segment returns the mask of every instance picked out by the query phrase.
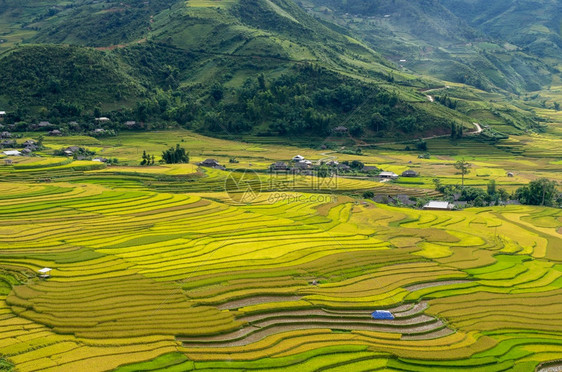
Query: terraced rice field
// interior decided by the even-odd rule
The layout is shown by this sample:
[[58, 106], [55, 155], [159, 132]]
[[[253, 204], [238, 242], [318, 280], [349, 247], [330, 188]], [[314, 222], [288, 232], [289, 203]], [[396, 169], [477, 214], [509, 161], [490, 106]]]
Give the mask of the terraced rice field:
[[[219, 192], [220, 172], [211, 170], [185, 191], [162, 178], [157, 189], [146, 184], [158, 181], [147, 172], [135, 175], [132, 169], [70, 171], [55, 162], [46, 164], [59, 177], [46, 184], [13, 176], [20, 171], [14, 167], [3, 170], [0, 191], [2, 210], [0, 217], [0, 365], [22, 371], [137, 370], [415, 370], [531, 370], [542, 363], [558, 359], [562, 350], [562, 234], [562, 210], [517, 206], [448, 212], [411, 210], [366, 203], [342, 195], [328, 202], [309, 190], [306, 179], [299, 179], [293, 193], [304, 197], [273, 202], [267, 189], [251, 204], [232, 204], [224, 192]], [[345, 180], [338, 187], [354, 190], [373, 185], [363, 180]], [[389, 309], [395, 319], [372, 320], [371, 311]], [[39, 279], [37, 270], [44, 267], [53, 268], [50, 279]], [[164, 168], [160, 176], [176, 176], [167, 174], [196, 169]]]
[[[473, 142], [462, 148], [442, 139], [429, 143], [440, 156], [417, 160], [412, 154], [387, 150], [366, 150], [360, 161], [399, 173], [411, 168], [422, 172], [422, 177], [395, 183], [379, 183], [370, 178], [327, 178], [276, 175], [262, 171], [273, 161], [289, 159], [298, 152], [315, 161], [327, 157], [353, 161], [356, 156], [276, 145], [256, 145], [206, 138], [183, 130], [150, 137], [140, 132], [101, 141], [88, 137], [47, 138], [50, 149], [82, 144], [106, 157], [119, 157], [119, 167], [52, 156], [13, 159], [13, 164], [0, 167], [0, 368], [22, 371], [117, 371], [262, 370], [334, 371], [411, 370], [417, 371], [484, 370], [528, 370], [559, 365], [562, 346], [562, 210], [520, 206], [481, 208], [444, 212], [397, 208], [364, 201], [356, 197], [366, 190], [382, 195], [434, 196], [431, 178], [440, 177], [444, 183], [459, 183], [452, 162], [466, 155], [474, 166], [465, 183], [484, 186], [490, 178], [511, 189], [541, 175], [560, 180], [560, 164], [555, 147], [542, 147], [551, 157], [513, 157], [513, 151]], [[231, 168], [254, 169], [245, 180], [258, 191], [251, 203], [241, 202], [224, 188], [230, 173], [192, 165], [210, 156], [226, 164], [233, 155], [241, 161]], [[180, 139], [191, 152], [193, 164], [138, 167], [139, 150], [157, 154]], [[372, 311], [388, 309], [395, 319], [372, 319]], [[45, 266], [53, 269], [49, 279], [38, 278], [37, 271]], [[504, 172], [516, 168], [516, 176], [508, 179]], [[510, 144], [528, 149], [531, 142]]]

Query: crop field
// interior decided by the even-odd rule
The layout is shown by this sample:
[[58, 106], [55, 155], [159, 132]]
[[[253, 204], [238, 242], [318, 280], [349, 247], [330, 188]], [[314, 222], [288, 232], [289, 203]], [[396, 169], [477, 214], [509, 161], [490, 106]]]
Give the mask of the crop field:
[[[432, 143], [444, 153], [428, 159], [417, 159], [407, 152], [371, 149], [360, 160], [397, 173], [409, 168], [423, 172], [416, 182], [377, 182], [370, 177], [319, 180], [312, 176], [280, 176], [263, 171], [271, 162], [288, 159], [299, 153], [314, 161], [327, 157], [354, 160], [357, 156], [277, 145], [260, 145], [211, 139], [183, 131], [149, 137], [144, 132], [98, 140], [82, 137], [47, 138], [43, 157], [14, 157], [12, 164], [0, 165], [0, 369], [24, 371], [105, 371], [276, 370], [280, 371], [347, 370], [481, 371], [524, 370], [558, 364], [562, 349], [562, 210], [542, 207], [514, 206], [471, 208], [460, 211], [427, 211], [389, 206], [359, 199], [356, 194], [367, 190], [386, 195], [434, 196], [431, 179], [438, 175], [446, 184], [459, 181], [451, 163], [468, 154], [471, 146], [485, 149], [490, 145], [469, 142], [464, 149], [440, 139]], [[474, 166], [465, 183], [484, 186], [486, 178], [496, 179], [499, 185], [513, 188], [543, 173], [557, 180], [560, 163], [557, 158], [514, 157], [497, 147], [494, 153], [479, 151], [469, 158]], [[239, 202], [224, 186], [230, 172], [199, 167], [193, 163], [214, 157], [239, 174], [252, 163], [247, 181], [259, 190], [250, 203]], [[191, 164], [138, 166], [138, 154], [145, 150], [156, 155], [177, 141], [190, 150]], [[119, 166], [52, 156], [48, 151], [79, 142], [106, 157], [119, 158]], [[372, 319], [372, 311], [389, 310], [394, 319]], [[39, 268], [53, 268], [48, 279], [38, 277]], [[515, 177], [505, 178], [505, 171], [517, 169]], [[240, 163], [227, 163], [234, 156]]]

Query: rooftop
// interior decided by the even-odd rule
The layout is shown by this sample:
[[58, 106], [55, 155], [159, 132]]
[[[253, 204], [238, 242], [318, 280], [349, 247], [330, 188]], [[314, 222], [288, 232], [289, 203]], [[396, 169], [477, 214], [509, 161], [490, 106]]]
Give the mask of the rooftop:
[[446, 201], [430, 201], [422, 207], [425, 209], [441, 209], [446, 210], [451, 209], [452, 205], [448, 202]]

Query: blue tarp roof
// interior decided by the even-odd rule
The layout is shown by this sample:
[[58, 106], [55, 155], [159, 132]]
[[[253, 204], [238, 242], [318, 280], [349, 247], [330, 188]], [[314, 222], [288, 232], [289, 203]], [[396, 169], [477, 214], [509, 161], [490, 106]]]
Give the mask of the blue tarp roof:
[[394, 319], [394, 317], [391, 312], [384, 310], [376, 310], [371, 314], [373, 319]]

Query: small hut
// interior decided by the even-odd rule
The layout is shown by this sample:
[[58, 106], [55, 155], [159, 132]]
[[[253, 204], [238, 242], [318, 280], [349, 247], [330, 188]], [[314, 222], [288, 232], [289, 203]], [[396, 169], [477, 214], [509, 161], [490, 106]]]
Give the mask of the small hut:
[[42, 278], [49, 278], [50, 276], [50, 272], [53, 270], [50, 268], [46, 267], [39, 270], [38, 269], [39, 277]]

